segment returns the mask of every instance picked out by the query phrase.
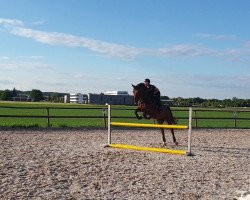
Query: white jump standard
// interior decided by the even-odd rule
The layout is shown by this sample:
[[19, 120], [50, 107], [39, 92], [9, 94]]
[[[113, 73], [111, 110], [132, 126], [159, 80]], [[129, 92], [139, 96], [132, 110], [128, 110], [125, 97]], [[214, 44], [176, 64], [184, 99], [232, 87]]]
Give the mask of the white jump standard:
[[[111, 121], [111, 107], [112, 106], [108, 105], [108, 143], [105, 147], [110, 147], [128, 149], [144, 151], [158, 152], [165, 153], [178, 154], [191, 156], [191, 143], [192, 123], [192, 109], [190, 106], [189, 111], [189, 124], [188, 126], [184, 125], [173, 125], [153, 124], [148, 124], [132, 123], [112, 122]], [[188, 129], [188, 144], [187, 151], [183, 150], [178, 150], [162, 148], [155, 148], [147, 147], [137, 146], [122, 144], [112, 144], [111, 141], [111, 126], [130, 127], [152, 128], [175, 129]]]

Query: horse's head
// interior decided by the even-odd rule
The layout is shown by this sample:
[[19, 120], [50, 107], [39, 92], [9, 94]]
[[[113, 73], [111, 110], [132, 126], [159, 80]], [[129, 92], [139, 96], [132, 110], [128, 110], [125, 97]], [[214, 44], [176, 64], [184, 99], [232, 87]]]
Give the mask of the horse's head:
[[133, 85], [132, 83], [133, 88], [133, 92], [135, 104], [138, 104], [139, 100], [141, 102], [143, 102], [147, 101], [148, 96], [149, 98], [148, 92], [144, 84], [145, 83], [141, 83], [137, 85]]
[[138, 87], [132, 84], [133, 90], [134, 100], [135, 104], [138, 104], [140, 94], [139, 96], [139, 94]]

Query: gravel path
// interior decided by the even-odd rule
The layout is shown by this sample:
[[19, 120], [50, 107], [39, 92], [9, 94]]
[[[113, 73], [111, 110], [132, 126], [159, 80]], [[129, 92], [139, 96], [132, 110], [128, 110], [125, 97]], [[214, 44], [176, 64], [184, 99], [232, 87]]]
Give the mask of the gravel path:
[[[212, 200], [233, 199], [237, 190], [250, 190], [249, 176], [250, 172], [249, 158], [250, 136], [250, 130], [220, 129], [197, 129], [193, 131], [193, 150], [196, 156], [192, 157], [185, 156], [108, 148], [101, 147], [107, 142], [105, 129], [40, 129], [0, 129], [0, 199], [123, 199], [186, 199], [205, 199]], [[158, 130], [115, 129], [113, 133], [113, 141], [123, 143], [157, 147], [161, 147], [161, 136]], [[179, 143], [178, 147], [173, 146], [171, 135], [167, 133], [168, 148], [183, 149], [187, 142], [186, 131], [177, 130], [176, 136]]]

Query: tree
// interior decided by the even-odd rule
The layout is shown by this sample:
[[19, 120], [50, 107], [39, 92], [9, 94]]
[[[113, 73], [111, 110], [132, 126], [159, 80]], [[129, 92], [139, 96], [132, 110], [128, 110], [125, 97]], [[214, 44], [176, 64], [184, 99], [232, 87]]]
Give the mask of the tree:
[[1, 92], [1, 98], [0, 96], [1, 100], [6, 101], [10, 101], [12, 97], [12, 92], [10, 90], [6, 90]]
[[50, 100], [53, 102], [59, 102], [60, 100], [60, 95], [57, 93], [53, 93]]
[[17, 95], [17, 89], [16, 91], [15, 86], [12, 91], [12, 97], [16, 97]]
[[39, 101], [43, 100], [43, 94], [40, 90], [34, 89], [33, 89], [30, 94], [30, 99], [31, 97], [32, 101]]

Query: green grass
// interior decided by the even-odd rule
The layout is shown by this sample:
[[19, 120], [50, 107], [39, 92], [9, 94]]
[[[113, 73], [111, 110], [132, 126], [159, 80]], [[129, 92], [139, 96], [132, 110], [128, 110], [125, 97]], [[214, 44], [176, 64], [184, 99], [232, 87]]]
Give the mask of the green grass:
[[[51, 103], [19, 102], [0, 102], [0, 115], [18, 115], [41, 116], [46, 116], [46, 108], [50, 108], [50, 116], [103, 116], [102, 109], [107, 106], [101, 105], [88, 105]], [[58, 118], [56, 119], [50, 119], [50, 125], [53, 127], [104, 127], [104, 119], [69, 119], [71, 118], [65, 119]], [[47, 127], [47, 119], [43, 118], [6, 118], [2, 117], [0, 120], [0, 126], [5, 127]], [[232, 119], [228, 120], [214, 119], [199, 119], [197, 122], [198, 127], [221, 128], [229, 128], [234, 127], [234, 122]], [[196, 114], [197, 117], [211, 117], [215, 118], [232, 117], [234, 113], [225, 111], [197, 111]], [[117, 110], [113, 109], [112, 112], [112, 116], [130, 117], [135, 115], [133, 110]], [[188, 117], [188, 112], [187, 108], [173, 108], [173, 114], [175, 118], [182, 117]], [[113, 119], [112, 121], [126, 122], [149, 123], [153, 123], [153, 120], [149, 120], [125, 119]], [[250, 128], [250, 120], [237, 120], [237, 128]], [[238, 112], [237, 115], [239, 117], [246, 118], [250, 118], [250, 112]], [[188, 124], [188, 119], [178, 119], [176, 124]], [[130, 106], [111, 106], [114, 108], [126, 108], [133, 109], [136, 107]], [[63, 108], [92, 108], [94, 107], [98, 109], [51, 109], [54, 108]], [[3, 108], [3, 106], [22, 107], [21, 109]], [[32, 107], [40, 108], [38, 109], [28, 109]], [[193, 126], [196, 126], [195, 120], [193, 120]]]

